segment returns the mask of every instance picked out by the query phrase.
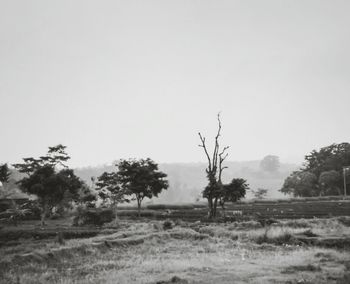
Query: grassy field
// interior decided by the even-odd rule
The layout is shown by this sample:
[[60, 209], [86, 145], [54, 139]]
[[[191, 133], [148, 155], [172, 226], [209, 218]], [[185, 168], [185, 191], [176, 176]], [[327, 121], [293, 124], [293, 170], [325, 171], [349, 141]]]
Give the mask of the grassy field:
[[67, 227], [66, 223], [57, 221], [41, 232], [52, 231], [63, 232], [64, 241], [49, 233], [45, 238], [38, 238], [28, 233], [23, 235], [16, 240], [6, 238], [10, 232], [23, 230], [27, 232], [40, 231], [34, 224], [28, 222], [16, 227], [3, 227], [0, 231], [2, 242], [0, 249], [0, 283], [350, 283], [350, 219], [342, 218], [300, 220], [281, 220], [264, 228], [259, 222], [253, 221], [218, 224], [212, 223], [174, 221], [127, 220], [121, 220], [105, 226], [91, 236], [71, 233], [80, 230], [93, 231], [97, 228], [79, 228]]

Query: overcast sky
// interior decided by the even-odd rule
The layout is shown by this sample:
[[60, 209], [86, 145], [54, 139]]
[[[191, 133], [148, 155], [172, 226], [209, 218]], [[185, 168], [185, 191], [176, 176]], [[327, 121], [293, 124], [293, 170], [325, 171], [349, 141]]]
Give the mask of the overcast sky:
[[30, 1], [0, 0], [0, 162], [18, 163], [22, 157], [43, 155], [48, 147], [60, 143], [68, 146], [72, 166], [84, 166], [108, 163], [120, 158], [137, 157], [150, 157], [159, 162], [190, 162], [205, 161], [197, 133], [201, 132], [211, 140], [216, 130], [216, 114], [221, 110], [223, 123], [222, 144], [231, 145], [229, 160], [245, 160], [260, 159], [268, 154], [279, 155], [282, 161], [301, 162], [307, 152], [332, 143], [350, 142], [350, 1], [304, 1], [260, 1], [207, 1], [203, 0], [115, 1], [70, 1]]

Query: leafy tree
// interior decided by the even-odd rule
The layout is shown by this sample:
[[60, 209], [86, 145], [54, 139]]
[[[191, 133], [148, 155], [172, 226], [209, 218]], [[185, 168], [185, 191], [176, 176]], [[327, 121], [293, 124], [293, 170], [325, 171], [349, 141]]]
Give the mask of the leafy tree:
[[140, 216], [141, 204], [144, 198], [148, 198], [157, 197], [160, 192], [164, 189], [168, 189], [168, 181], [164, 179], [168, 176], [166, 174], [158, 170], [158, 165], [150, 158], [137, 160], [133, 159], [127, 160], [122, 160], [117, 163], [118, 170], [117, 175], [117, 179], [120, 183], [121, 187], [124, 191], [134, 195], [137, 201], [138, 209], [138, 216]]
[[321, 173], [318, 181], [321, 188], [321, 194], [324, 195], [341, 195], [343, 191], [342, 175], [338, 172], [336, 170], [332, 170], [330, 171], [326, 171]]
[[56, 145], [58, 146], [49, 147], [47, 154], [37, 159], [32, 157], [27, 158], [23, 158], [23, 163], [13, 164], [13, 165], [20, 173], [24, 173], [28, 175], [32, 174], [37, 169], [46, 165], [49, 165], [55, 168], [59, 166], [63, 168], [68, 168], [65, 163], [65, 162], [69, 160], [70, 158], [66, 152], [65, 153], [66, 146], [64, 146], [60, 144]]
[[350, 143], [341, 143], [339, 144], [332, 144], [329, 146], [321, 148], [319, 151], [314, 150], [309, 154], [305, 156], [305, 165], [304, 170], [314, 173], [318, 178], [322, 172], [334, 170], [341, 174], [343, 167], [350, 165]]
[[219, 203], [221, 206], [224, 212], [225, 212], [225, 208], [224, 206], [225, 202], [236, 202], [242, 198], [244, 198], [246, 194], [246, 192], [249, 188], [249, 186], [246, 180], [242, 178], [236, 178], [232, 179], [231, 183], [223, 185], [221, 192], [219, 196]]
[[0, 189], [2, 185], [2, 189], [0, 193], [1, 196], [6, 197], [8, 194], [7, 188], [7, 184], [9, 183], [10, 176], [11, 174], [8, 166], [6, 162], [5, 164], [0, 165]]
[[291, 194], [297, 197], [308, 197], [315, 196], [319, 195], [319, 192], [317, 176], [315, 174], [305, 171], [307, 172], [301, 171], [294, 171], [290, 176], [285, 179], [282, 189], [280, 191], [283, 193], [287, 194]]
[[6, 162], [5, 164], [0, 165], [0, 181], [4, 186], [4, 184], [9, 182], [9, 178], [11, 174], [8, 166]]
[[43, 163], [51, 165], [54, 167], [59, 166], [57, 165], [64, 167], [62, 168], [67, 168], [65, 162], [69, 160], [70, 158], [66, 152], [66, 150], [65, 150], [67, 147], [61, 144], [58, 144], [58, 145], [50, 147], [47, 153], [47, 155], [40, 157]]
[[107, 173], [109, 172], [104, 172], [102, 175], [97, 178], [96, 187], [97, 185], [96, 191], [97, 189], [99, 197], [105, 202], [105, 203], [109, 201], [113, 207], [114, 211], [116, 211], [118, 203], [129, 202], [130, 200], [128, 197], [131, 193], [126, 189], [122, 187], [120, 182], [118, 178], [117, 172]]
[[270, 172], [275, 172], [279, 169], [280, 165], [279, 157], [274, 155], [268, 155], [263, 158], [263, 159], [260, 163], [260, 167], [263, 171]]
[[53, 208], [62, 205], [67, 204], [71, 201], [77, 201], [79, 198], [79, 191], [85, 184], [74, 173], [74, 171], [68, 168], [64, 163], [70, 158], [65, 151], [66, 147], [60, 144], [53, 147], [49, 147], [47, 154], [37, 159], [32, 157], [23, 159], [24, 163], [14, 164], [14, 166], [18, 171], [27, 175], [19, 181], [20, 188], [27, 193], [36, 195], [40, 204], [41, 210], [41, 224], [44, 225], [46, 216], [51, 212]]
[[45, 225], [45, 219], [47, 215], [52, 209], [54, 207], [60, 204], [68, 192], [70, 195], [72, 200], [77, 198], [78, 191], [83, 186], [83, 182], [76, 176], [74, 174], [73, 170], [69, 169], [64, 169], [56, 172], [52, 165], [45, 165], [35, 170], [31, 175], [20, 180], [20, 186], [23, 191], [37, 196], [42, 211], [41, 216], [41, 225]]
[[214, 150], [212, 155], [209, 154], [206, 143], [206, 138], [202, 136], [200, 132], [198, 133], [201, 141], [200, 147], [202, 147], [204, 151], [208, 161], [208, 166], [206, 169], [208, 184], [205, 188], [202, 193], [203, 197], [207, 199], [208, 203], [209, 211], [209, 218], [215, 218], [216, 214], [218, 201], [223, 190], [223, 186], [221, 178], [222, 176], [222, 172], [226, 167], [222, 166], [224, 161], [228, 155], [225, 151], [230, 147], [226, 146], [221, 151], [220, 148], [219, 139], [221, 135], [221, 125], [220, 114], [217, 115], [218, 125], [218, 129], [217, 133], [215, 137], [214, 146]]
[[254, 197], [258, 199], [264, 199], [266, 196], [268, 191], [267, 189], [259, 188], [254, 192]]
[[[330, 195], [339, 195], [343, 193], [343, 168], [350, 165], [350, 143], [341, 143], [339, 144], [334, 144], [322, 148], [318, 151], [314, 150], [309, 154], [305, 156], [305, 162], [303, 167], [298, 171], [292, 174], [286, 179], [281, 192], [287, 193], [291, 193], [296, 196], [307, 196]], [[350, 179], [347, 179], [347, 183], [350, 183]]]

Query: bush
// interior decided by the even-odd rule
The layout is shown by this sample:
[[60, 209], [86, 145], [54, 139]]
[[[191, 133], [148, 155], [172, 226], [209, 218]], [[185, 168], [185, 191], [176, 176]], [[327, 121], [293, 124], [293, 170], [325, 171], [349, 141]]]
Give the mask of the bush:
[[169, 220], [166, 220], [163, 224], [163, 228], [164, 230], [168, 230], [173, 228], [175, 226], [173, 222]]
[[350, 216], [342, 216], [337, 218], [339, 222], [345, 226], [350, 227]]
[[111, 222], [115, 219], [116, 215], [112, 209], [88, 209], [82, 210], [81, 208], [78, 212], [77, 216], [74, 218], [73, 223], [74, 226], [93, 225], [98, 226], [102, 226], [103, 224]]
[[257, 244], [261, 244], [265, 243], [277, 245], [296, 244], [297, 242], [293, 235], [289, 232], [283, 232], [282, 234], [275, 236], [268, 236], [268, 233], [270, 228], [266, 228], [264, 234], [261, 235], [256, 238], [255, 240]]

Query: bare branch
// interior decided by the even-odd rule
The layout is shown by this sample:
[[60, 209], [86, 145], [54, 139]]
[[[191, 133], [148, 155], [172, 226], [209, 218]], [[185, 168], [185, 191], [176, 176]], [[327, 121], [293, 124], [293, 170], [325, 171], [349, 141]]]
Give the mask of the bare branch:
[[216, 170], [217, 166], [217, 162], [219, 147], [219, 138], [221, 134], [221, 125], [220, 114], [219, 112], [217, 116], [218, 124], [218, 129], [217, 134], [215, 138], [215, 146], [213, 154], [213, 168], [215, 167]]
[[207, 157], [209, 165], [208, 166], [208, 171], [210, 172], [212, 168], [212, 165], [210, 157], [205, 144], [205, 137], [202, 136], [200, 132], [198, 133], [200, 138], [200, 139], [202, 143], [202, 145], [198, 145], [203, 148]]
[[229, 146], [225, 146], [219, 155], [221, 157], [225, 152], [225, 151], [229, 149]]
[[227, 166], [223, 167], [222, 168], [222, 164], [227, 157], [228, 155], [228, 153], [225, 154], [225, 152], [229, 147], [230, 146], [225, 146], [219, 155], [219, 179], [218, 177], [220, 184], [221, 182], [222, 171], [227, 168], [228, 168]]

